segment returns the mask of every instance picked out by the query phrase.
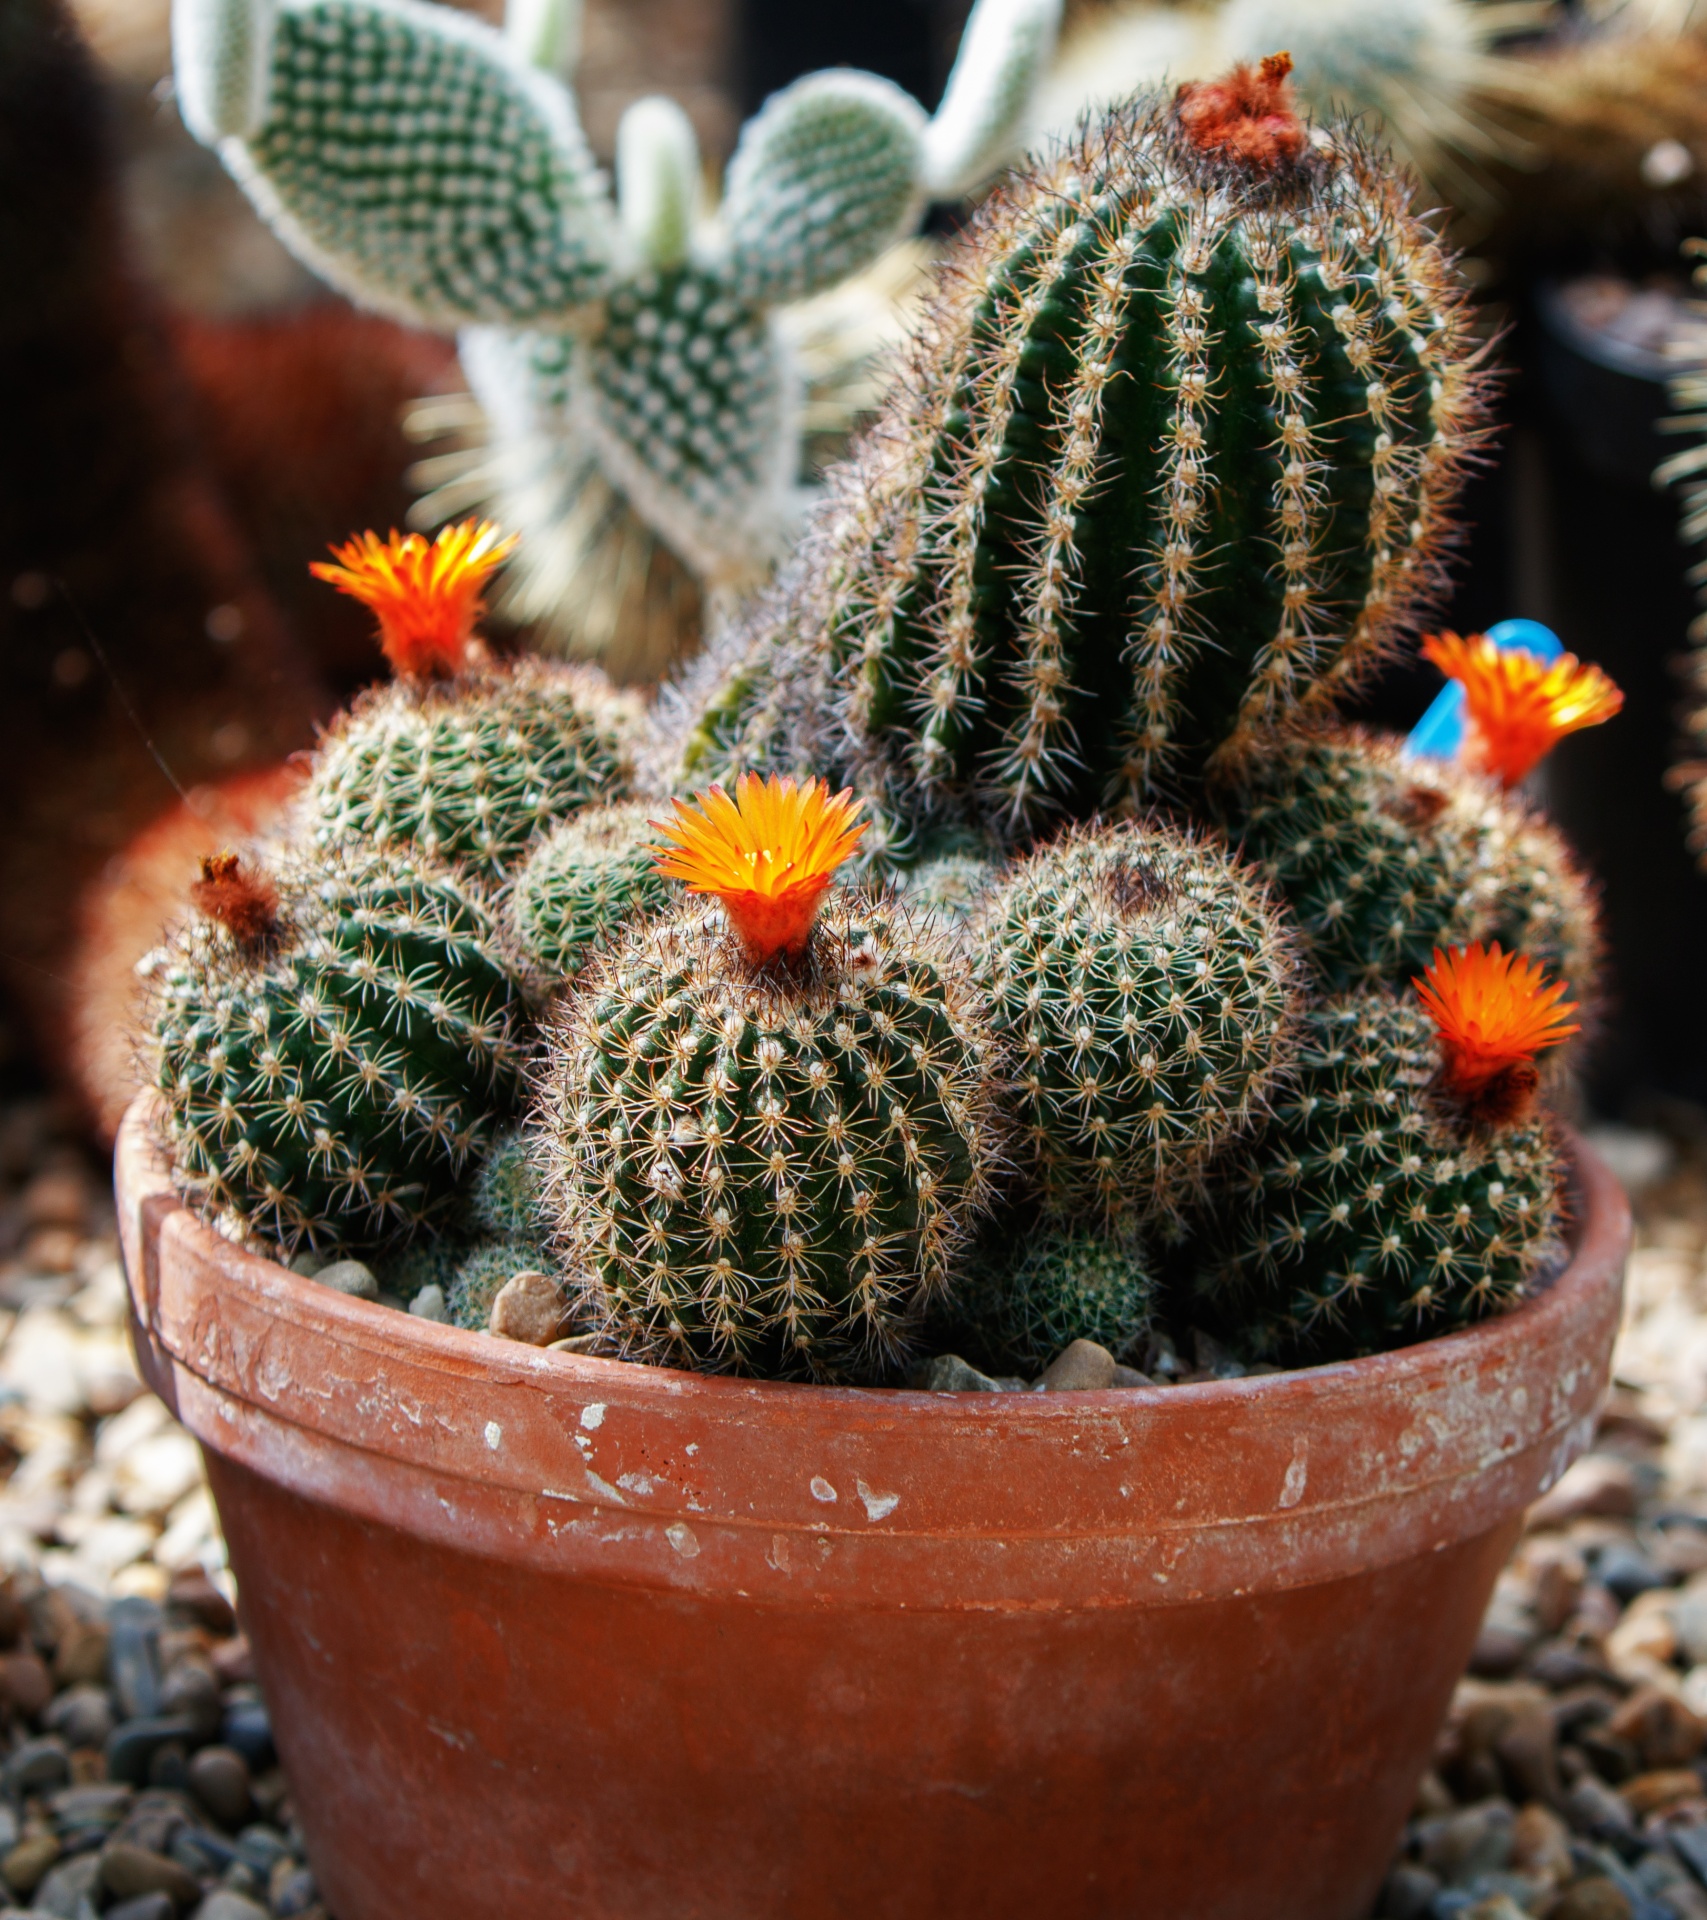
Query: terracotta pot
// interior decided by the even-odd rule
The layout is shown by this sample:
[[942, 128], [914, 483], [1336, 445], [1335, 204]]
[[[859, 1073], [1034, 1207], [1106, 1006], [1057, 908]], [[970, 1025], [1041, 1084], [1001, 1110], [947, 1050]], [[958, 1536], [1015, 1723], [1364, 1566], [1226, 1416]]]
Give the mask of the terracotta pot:
[[1354, 1364], [1193, 1387], [1044, 1396], [864, 1392], [742, 1382], [536, 1351], [358, 1303], [232, 1248], [174, 1201], [137, 1107], [119, 1139], [117, 1190], [139, 1351], [150, 1381], [203, 1442], [250, 1633], [317, 1875], [337, 1920], [459, 1920], [516, 1913], [651, 1920], [984, 1920], [1163, 1915], [1175, 1920], [1363, 1920], [1524, 1509], [1588, 1442], [1607, 1374], [1630, 1222], [1614, 1179], [1580, 1147], [1577, 1251], [1558, 1282], [1522, 1309], [1474, 1331]]

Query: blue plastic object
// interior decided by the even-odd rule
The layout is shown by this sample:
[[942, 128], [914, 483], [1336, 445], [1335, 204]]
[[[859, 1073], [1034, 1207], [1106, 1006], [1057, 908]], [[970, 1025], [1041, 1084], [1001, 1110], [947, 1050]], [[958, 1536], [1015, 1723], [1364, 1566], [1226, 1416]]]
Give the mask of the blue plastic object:
[[[1454, 680], [1443, 688], [1407, 738], [1405, 750], [1410, 756], [1446, 760], [1456, 760], [1462, 749], [1466, 728], [1464, 687]], [[1526, 651], [1543, 660], [1552, 661], [1564, 652], [1563, 644], [1552, 630], [1533, 620], [1513, 619], [1499, 622], [1487, 630], [1486, 637], [1499, 648]]]

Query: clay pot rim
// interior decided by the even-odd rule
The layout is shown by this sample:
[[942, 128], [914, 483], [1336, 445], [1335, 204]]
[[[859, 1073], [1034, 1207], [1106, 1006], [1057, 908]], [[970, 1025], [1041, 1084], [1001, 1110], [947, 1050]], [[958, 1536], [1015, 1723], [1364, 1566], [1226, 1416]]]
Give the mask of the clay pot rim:
[[[1590, 1438], [1615, 1322], [1629, 1216], [1620, 1187], [1580, 1143], [1573, 1144], [1579, 1199], [1573, 1256], [1553, 1283], [1524, 1306], [1467, 1331], [1365, 1359], [1224, 1382], [1046, 1394], [821, 1387], [708, 1375], [532, 1348], [350, 1299], [232, 1244], [195, 1219], [173, 1192], [140, 1105], [120, 1133], [116, 1178], [138, 1353], [145, 1376], [203, 1444], [312, 1500], [500, 1560], [584, 1567], [597, 1579], [765, 1594], [807, 1577], [839, 1603], [917, 1605], [1055, 1604], [1068, 1554], [1096, 1563], [1084, 1579], [1097, 1604], [1180, 1604], [1195, 1596], [1306, 1584], [1448, 1544], [1499, 1523], [1550, 1487]], [[927, 1580], [916, 1565], [921, 1540], [935, 1558]]]
[[[830, 1385], [693, 1371], [645, 1362], [527, 1346], [342, 1294], [223, 1237], [195, 1216], [172, 1187], [157, 1147], [149, 1190], [167, 1193], [184, 1218], [179, 1230], [205, 1240], [231, 1279], [253, 1280], [270, 1291], [281, 1287], [305, 1309], [359, 1346], [377, 1352], [392, 1349], [400, 1340], [460, 1361], [482, 1360], [481, 1371], [512, 1378], [519, 1361], [581, 1387], [619, 1380], [628, 1394], [653, 1390], [673, 1402], [685, 1393], [733, 1402], [782, 1394], [794, 1407], [846, 1407], [856, 1398], [903, 1410], [902, 1417], [927, 1419], [944, 1403], [1012, 1414], [1023, 1408], [1042, 1422], [1101, 1405], [1155, 1405], [1205, 1410], [1297, 1389], [1313, 1397], [1341, 1382], [1364, 1384], [1374, 1373], [1386, 1373], [1396, 1386], [1408, 1375], [1433, 1371], [1492, 1345], [1523, 1346], [1542, 1331], [1537, 1323], [1565, 1314], [1605, 1266], [1622, 1263], [1631, 1231], [1628, 1199], [1616, 1178], [1574, 1129], [1561, 1125], [1571, 1200], [1563, 1259], [1552, 1276], [1518, 1306], [1467, 1328], [1370, 1355], [1224, 1380], [1046, 1393], [1027, 1388], [996, 1391]], [[130, 1142], [142, 1130], [151, 1146], [155, 1096], [144, 1092], [133, 1104], [123, 1129]]]

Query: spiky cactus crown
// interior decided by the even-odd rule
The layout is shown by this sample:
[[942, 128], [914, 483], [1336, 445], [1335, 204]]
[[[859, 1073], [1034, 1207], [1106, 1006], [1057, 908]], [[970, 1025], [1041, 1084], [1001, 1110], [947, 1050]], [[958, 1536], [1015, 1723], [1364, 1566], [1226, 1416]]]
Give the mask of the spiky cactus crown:
[[955, 195], [982, 181], [1011, 151], [1053, 39], [1061, 0], [979, 0], [942, 107], [932, 120], [900, 88], [867, 73], [813, 74], [773, 98], [741, 134], [716, 222], [701, 218], [700, 155], [687, 117], [667, 99], [637, 101], [619, 128], [615, 203], [585, 146], [572, 94], [557, 73], [572, 64], [565, 3], [514, 7], [508, 37], [463, 13], [404, 0], [173, 0], [178, 96], [190, 130], [212, 146], [294, 253], [354, 297], [418, 324], [466, 328], [464, 360], [488, 419], [492, 448], [451, 476], [446, 509], [459, 512], [483, 486], [533, 538], [521, 592], [530, 617], [554, 613], [573, 630], [576, 606], [536, 606], [534, 586], [563, 589], [603, 497], [613, 494], [711, 583], [747, 583], [779, 554], [792, 527], [800, 457], [796, 363], [771, 314], [860, 270], [912, 227], [928, 194]]
[[941, 933], [899, 907], [834, 895], [820, 915], [802, 967], [756, 969], [714, 911], [692, 902], [648, 925], [595, 964], [549, 1036], [539, 1129], [568, 1270], [587, 1275], [610, 1335], [625, 1354], [692, 1367], [827, 1379], [872, 1379], [901, 1355], [927, 1301], [945, 1287], [968, 1227], [986, 1206], [999, 1150], [987, 1022], [962, 962]]
[[1453, 1330], [1515, 1303], [1561, 1248], [1560, 1158], [1551, 1123], [1531, 1105], [1494, 1126], [1479, 1125], [1453, 1092], [1437, 1030], [1415, 998], [1355, 993], [1310, 1009], [1295, 1080], [1260, 1139], [1236, 1160], [1215, 1197], [1212, 1233], [1226, 1250], [1218, 1282], [1244, 1291], [1244, 1318], [1279, 1322], [1308, 1353], [1368, 1350]]
[[[1253, 76], [1118, 113], [990, 201], [959, 248], [882, 417], [834, 483], [801, 575], [756, 619], [734, 671], [744, 685], [709, 711], [690, 747], [703, 777], [726, 751], [832, 766], [906, 819], [969, 808], [1017, 833], [1055, 812], [1138, 805], [1210, 768], [1234, 767], [1274, 723], [1331, 710], [1438, 588], [1460, 474], [1482, 431], [1485, 375], [1453, 261], [1409, 210], [1404, 185], [1341, 124], [1310, 134], [1287, 111], [1278, 81]], [[773, 694], [780, 676], [801, 683], [792, 703]], [[783, 720], [750, 735], [755, 706]], [[782, 675], [763, 657], [780, 644]]]
[[294, 1250], [394, 1241], [446, 1212], [460, 1171], [477, 1155], [513, 1094], [522, 1054], [517, 992], [486, 903], [451, 873], [415, 859], [358, 846], [272, 850], [263, 869], [214, 863], [197, 895], [201, 906], [148, 961], [150, 1075], [163, 1098], [163, 1133], [181, 1188], [205, 1214], [243, 1234]]
[[1076, 1339], [1095, 1340], [1122, 1361], [1132, 1356], [1150, 1330], [1160, 1287], [1147, 1247], [1134, 1232], [1095, 1227], [1042, 1228], [1020, 1244], [974, 1262], [942, 1316], [946, 1336], [976, 1347], [976, 1359], [1003, 1372], [1036, 1373]]
[[1406, 986], [1437, 948], [1491, 938], [1546, 963], [1587, 1000], [1596, 994], [1600, 945], [1593, 895], [1556, 831], [1538, 815], [1458, 764], [1407, 756], [1399, 741], [1348, 729], [1287, 740], [1250, 765], [1240, 788], [1223, 796], [1229, 834], [1236, 848], [1257, 867], [1293, 911], [1317, 981], [1332, 992], [1359, 985]]
[[1288, 1063], [1297, 965], [1291, 938], [1256, 877], [1214, 845], [1173, 829], [1128, 823], [1109, 828], [1075, 830], [1021, 862], [986, 901], [968, 934], [974, 969], [1008, 1050], [1020, 1139], [1049, 1211], [1064, 1217], [1170, 1216], [1194, 1195], [1213, 1156], [1263, 1113]]
[[526, 657], [474, 667], [451, 681], [402, 679], [365, 693], [331, 725], [318, 748], [300, 807], [317, 842], [330, 845], [353, 836], [458, 862], [482, 880], [496, 880], [515, 867], [534, 836], [584, 806], [625, 790], [630, 759], [618, 729], [633, 722], [597, 670], [564, 666]]
[[536, 846], [509, 889], [505, 904], [506, 924], [530, 965], [552, 985], [573, 979], [591, 956], [616, 940], [630, 923], [669, 904], [674, 890], [655, 868], [655, 831], [648, 816], [657, 809], [633, 802], [586, 808], [560, 824]]

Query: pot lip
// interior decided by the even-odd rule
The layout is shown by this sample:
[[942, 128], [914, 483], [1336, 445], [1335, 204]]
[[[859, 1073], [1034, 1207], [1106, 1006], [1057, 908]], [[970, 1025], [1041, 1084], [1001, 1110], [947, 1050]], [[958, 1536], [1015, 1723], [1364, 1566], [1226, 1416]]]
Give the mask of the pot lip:
[[[312, 1322], [350, 1348], [380, 1355], [405, 1350], [440, 1374], [451, 1393], [481, 1377], [489, 1383], [515, 1380], [519, 1371], [581, 1391], [620, 1387], [624, 1401], [697, 1402], [707, 1410], [750, 1415], [762, 1407], [791, 1408], [803, 1415], [886, 1410], [897, 1420], [957, 1419], [987, 1403], [990, 1415], [1042, 1425], [1108, 1410], [1166, 1407], [1212, 1419], [1215, 1408], [1293, 1394], [1308, 1398], [1391, 1387], [1484, 1360], [1490, 1348], [1527, 1348], [1555, 1320], [1569, 1317], [1604, 1273], [1621, 1267], [1631, 1239], [1630, 1208], [1621, 1184], [1575, 1130], [1561, 1125], [1572, 1202], [1565, 1259], [1552, 1278], [1519, 1306], [1463, 1329], [1372, 1355], [1226, 1380], [1052, 1393], [1023, 1388], [996, 1391], [838, 1386], [696, 1372], [640, 1362], [537, 1348], [433, 1321], [338, 1293], [222, 1236], [195, 1216], [173, 1187], [151, 1125], [155, 1096], [145, 1091], [133, 1102], [121, 1128], [114, 1162], [122, 1212], [154, 1199], [158, 1209], [143, 1231], [156, 1242], [170, 1218], [173, 1232], [199, 1240], [227, 1285], [239, 1287], [279, 1318]], [[142, 1328], [156, 1331], [142, 1290], [146, 1248], [127, 1264], [134, 1311]]]

